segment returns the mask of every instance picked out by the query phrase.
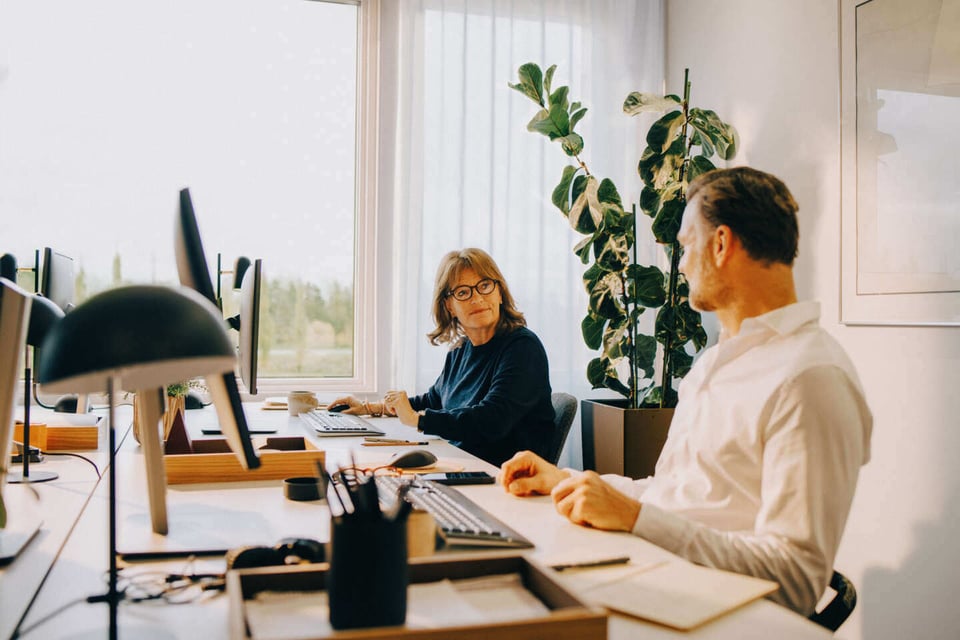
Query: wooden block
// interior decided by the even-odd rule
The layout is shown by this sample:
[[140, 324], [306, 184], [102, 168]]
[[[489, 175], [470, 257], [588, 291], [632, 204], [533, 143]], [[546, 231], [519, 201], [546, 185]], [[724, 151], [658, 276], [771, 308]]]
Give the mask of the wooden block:
[[[94, 450], [98, 448], [99, 426], [62, 425], [54, 426], [43, 424], [31, 424], [30, 431], [31, 446], [39, 447], [43, 451], [63, 451]], [[15, 427], [14, 436], [15, 440], [22, 442], [23, 438], [23, 424], [18, 422]]]
[[224, 439], [196, 439], [192, 441], [194, 454], [170, 454], [164, 456], [167, 480], [169, 484], [204, 483], [280, 479], [299, 476], [317, 476], [316, 462], [325, 463], [325, 452], [318, 449], [307, 439], [298, 436], [284, 439], [297, 442], [283, 443], [288, 447], [299, 447], [299, 450], [259, 450], [261, 465], [258, 469], [248, 471], [242, 468], [238, 458], [228, 448]]

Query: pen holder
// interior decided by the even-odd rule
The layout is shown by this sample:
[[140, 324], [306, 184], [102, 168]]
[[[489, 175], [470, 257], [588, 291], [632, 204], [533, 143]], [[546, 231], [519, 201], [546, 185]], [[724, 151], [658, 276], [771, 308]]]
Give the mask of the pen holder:
[[380, 513], [345, 514], [332, 520], [330, 566], [327, 578], [327, 588], [331, 626], [337, 630], [354, 628], [403, 625], [406, 617], [407, 589], [408, 582], [406, 514], [393, 520], [385, 519]]

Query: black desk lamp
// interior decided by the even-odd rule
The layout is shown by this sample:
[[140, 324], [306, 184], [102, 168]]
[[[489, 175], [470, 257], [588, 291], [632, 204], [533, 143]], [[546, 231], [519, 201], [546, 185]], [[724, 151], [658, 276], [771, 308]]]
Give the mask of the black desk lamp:
[[[22, 446], [23, 450], [22, 463], [22, 471], [18, 474], [11, 474], [8, 478], [9, 483], [43, 482], [57, 479], [58, 473], [50, 471], [34, 471], [31, 475], [30, 468], [30, 416], [32, 377], [29, 357], [25, 357], [24, 382], [24, 413]], [[26, 345], [35, 347], [41, 343], [54, 325], [64, 317], [64, 312], [54, 303], [41, 295], [33, 294], [27, 332]]]
[[[237, 355], [228, 337], [218, 309], [201, 295], [191, 290], [156, 286], [129, 286], [103, 292], [82, 303], [52, 328], [41, 346], [37, 377], [45, 391], [82, 393], [107, 392], [109, 401], [109, 588], [106, 594], [88, 597], [88, 602], [107, 602], [110, 608], [109, 638], [117, 638], [117, 612], [121, 595], [117, 592], [116, 495], [116, 440], [114, 395], [118, 390], [138, 391], [155, 390], [171, 383], [200, 376], [234, 371]], [[159, 433], [145, 440], [159, 443]], [[145, 443], [145, 455], [156, 455], [156, 451], [148, 451]]]

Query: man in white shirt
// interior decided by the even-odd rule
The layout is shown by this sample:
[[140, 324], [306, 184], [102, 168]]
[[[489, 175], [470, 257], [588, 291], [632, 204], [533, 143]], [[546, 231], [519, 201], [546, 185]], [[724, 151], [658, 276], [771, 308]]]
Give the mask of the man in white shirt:
[[819, 326], [819, 304], [797, 301], [792, 271], [798, 240], [797, 205], [787, 188], [777, 177], [745, 167], [709, 172], [692, 181], [678, 238], [684, 251], [679, 267], [689, 283], [691, 307], [715, 312], [722, 328], [718, 344], [704, 351], [679, 388], [679, 403], [653, 476], [640, 480], [559, 469], [529, 452], [518, 453], [501, 467], [500, 483], [514, 495], [552, 494], [557, 510], [573, 522], [602, 529], [629, 531], [698, 564], [777, 581], [782, 587], [772, 598], [807, 616], [812, 613], [829, 580], [861, 466], [868, 461], [872, 418], [854, 368], [840, 345]]

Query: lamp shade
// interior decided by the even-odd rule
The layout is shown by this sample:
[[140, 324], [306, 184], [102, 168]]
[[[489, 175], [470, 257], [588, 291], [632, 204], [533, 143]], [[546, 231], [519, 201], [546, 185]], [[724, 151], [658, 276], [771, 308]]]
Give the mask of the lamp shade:
[[27, 345], [37, 346], [43, 341], [53, 326], [61, 320], [65, 314], [54, 302], [38, 294], [34, 294], [33, 298], [26, 340]]
[[134, 390], [161, 386], [195, 377], [232, 371], [236, 362], [235, 350], [229, 339], [218, 309], [201, 295], [189, 289], [144, 285], [137, 285], [108, 290], [87, 300], [53, 326], [40, 347], [37, 379], [45, 391], [88, 393], [106, 390], [108, 379], [114, 378], [119, 389]]

